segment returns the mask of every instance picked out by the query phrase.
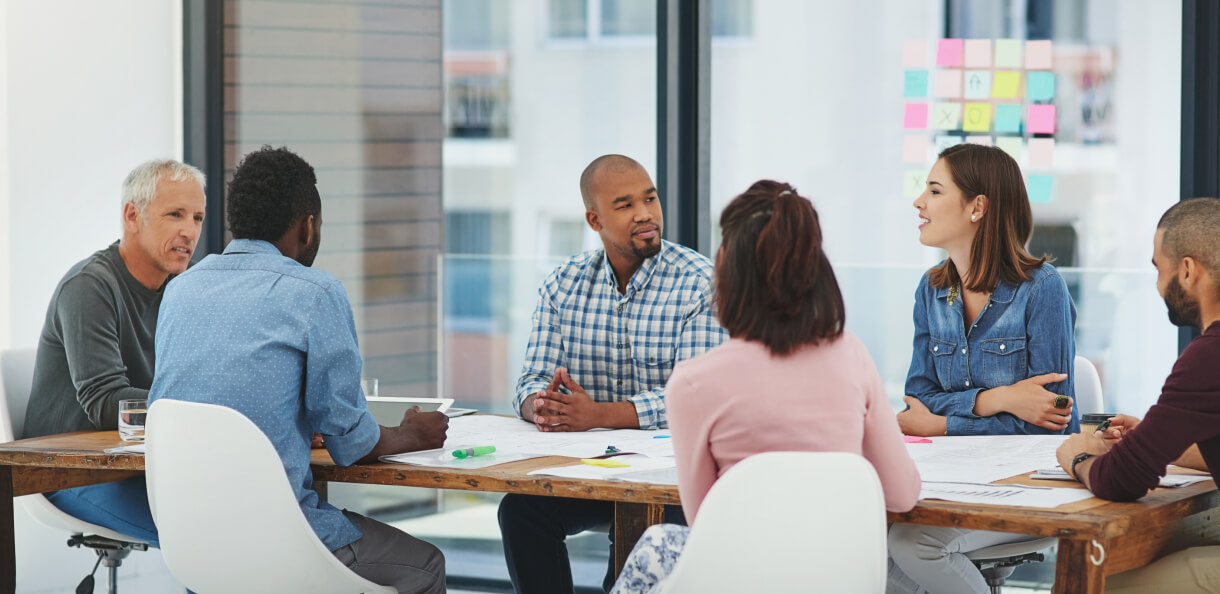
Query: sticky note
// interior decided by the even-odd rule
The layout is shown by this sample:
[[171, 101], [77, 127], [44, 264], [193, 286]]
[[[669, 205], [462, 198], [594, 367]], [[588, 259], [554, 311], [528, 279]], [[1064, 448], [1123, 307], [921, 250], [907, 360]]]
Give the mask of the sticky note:
[[992, 85], [991, 78], [991, 72], [986, 70], [967, 70], [964, 75], [964, 94], [967, 99], [985, 99], [990, 98]]
[[992, 96], [996, 98], [1016, 98], [1020, 87], [1020, 73], [1012, 71], [998, 71], [994, 73], [993, 80]]
[[1055, 141], [1051, 138], [1034, 138], [1029, 140], [1028, 147], [1028, 163], [1031, 168], [1048, 169], [1053, 168], [1054, 160]]
[[997, 68], [1021, 68], [1023, 65], [1022, 55], [1023, 56], [1021, 40], [1013, 39], [996, 39], [994, 47], [994, 66]]
[[913, 163], [924, 164], [928, 163], [928, 150], [929, 146], [928, 139], [923, 136], [913, 136], [909, 135], [904, 137], [903, 152], [903, 163]]
[[906, 198], [915, 198], [923, 193], [926, 183], [926, 176], [927, 174], [925, 170], [920, 169], [918, 170], [908, 170], [904, 172], [903, 193]]
[[1028, 131], [1032, 133], [1054, 133], [1056, 129], [1056, 109], [1054, 105], [1030, 105], [1028, 109], [1027, 124]]
[[920, 98], [928, 96], [928, 70], [906, 70], [904, 77], [904, 98]]
[[961, 119], [962, 103], [948, 102], [950, 103], [935, 103], [933, 107], [931, 127], [935, 129], [950, 130], [954, 130], [959, 128]]
[[963, 39], [941, 39], [938, 41], [937, 58], [936, 65], [941, 66], [961, 66], [963, 59]]
[[1022, 141], [1021, 137], [996, 137], [994, 145], [1003, 150], [1012, 157], [1015, 161], [1020, 162], [1021, 157]]
[[1031, 203], [1048, 203], [1052, 201], [1053, 178], [1049, 175], [1042, 175], [1032, 174], [1028, 176], [1027, 185], [1027, 191], [1029, 199]]
[[928, 116], [928, 103], [905, 103], [904, 129], [926, 129]]
[[991, 58], [992, 54], [991, 39], [971, 39], [964, 42], [964, 65], [968, 68], [990, 68], [992, 62]]
[[1026, 98], [1031, 101], [1048, 101], [1053, 99], [1055, 94], [1055, 75], [1050, 72], [1042, 72], [1037, 71], [1027, 73], [1026, 86]]
[[966, 142], [968, 143], [981, 145], [986, 146], [992, 146], [993, 144], [992, 137], [989, 135], [983, 135], [979, 136], [966, 136]]
[[1031, 70], [1048, 70], [1052, 69], [1053, 59], [1053, 53], [1052, 42], [1048, 40], [1041, 40], [1039, 41], [1028, 41], [1025, 45], [1025, 68]]
[[995, 107], [995, 121], [994, 128], [996, 132], [1019, 133], [1021, 121], [1021, 106], [1018, 104], [997, 104]]
[[907, 68], [923, 68], [927, 66], [927, 49], [928, 45], [927, 40], [908, 40], [904, 42], [903, 59], [903, 65]]
[[937, 155], [938, 155], [946, 149], [950, 147], [962, 143], [963, 137], [955, 135], [943, 135], [934, 137], [934, 148]]
[[968, 131], [989, 131], [991, 128], [991, 103], [966, 103], [963, 114], [963, 130]]
[[904, 435], [904, 443], [933, 443], [933, 440], [925, 437], [914, 436], [908, 435]]
[[962, 71], [954, 69], [947, 69], [943, 70], [936, 70], [934, 75], [935, 87], [934, 96], [938, 98], [958, 98], [962, 96]]

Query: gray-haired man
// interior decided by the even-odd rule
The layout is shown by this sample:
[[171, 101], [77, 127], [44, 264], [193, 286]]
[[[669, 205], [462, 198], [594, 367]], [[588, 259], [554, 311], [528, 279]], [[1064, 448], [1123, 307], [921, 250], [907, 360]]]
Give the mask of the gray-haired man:
[[[115, 430], [120, 399], [146, 399], [154, 374], [154, 338], [164, 285], [175, 275], [186, 270], [199, 238], [205, 213], [204, 175], [197, 169], [173, 160], [154, 160], [134, 168], [122, 186], [122, 239], [71, 267], [56, 288], [50, 301], [38, 346], [33, 386], [25, 420], [26, 438], [83, 430]], [[51, 502], [70, 515], [158, 545], [156, 529], [149, 511], [143, 476], [123, 481], [48, 493]]]

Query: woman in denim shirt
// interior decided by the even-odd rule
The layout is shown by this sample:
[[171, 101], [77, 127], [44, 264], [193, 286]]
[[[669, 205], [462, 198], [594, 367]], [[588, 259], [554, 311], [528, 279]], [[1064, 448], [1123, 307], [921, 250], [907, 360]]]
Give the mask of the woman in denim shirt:
[[[1075, 357], [1073, 333], [1076, 312], [1064, 280], [1044, 258], [1033, 258], [1024, 247], [1032, 234], [1032, 213], [1018, 164], [1002, 149], [964, 143], [945, 150], [929, 173], [926, 190], [913, 202], [920, 215], [920, 242], [946, 251], [950, 257], [923, 275], [915, 296], [913, 356], [906, 384], [908, 409], [897, 416], [904, 433], [923, 436], [960, 435], [1058, 434], [1078, 432], [1078, 414], [1072, 405], [1073, 379], [1067, 373]], [[1003, 533], [895, 524], [890, 531], [891, 566], [889, 592], [989, 592], [982, 575], [964, 555], [973, 550], [1034, 537]]]

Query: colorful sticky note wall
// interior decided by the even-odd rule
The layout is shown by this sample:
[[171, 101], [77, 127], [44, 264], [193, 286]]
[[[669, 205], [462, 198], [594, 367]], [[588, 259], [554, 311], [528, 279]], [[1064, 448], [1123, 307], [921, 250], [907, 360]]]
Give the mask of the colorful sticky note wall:
[[1021, 157], [1022, 141], [1021, 137], [996, 137], [994, 145], [1003, 150], [1011, 156], [1015, 161], [1020, 162]]
[[991, 78], [991, 72], [984, 70], [970, 70], [965, 72], [964, 83], [964, 90], [965, 98], [970, 99], [985, 99], [990, 98], [992, 85]]
[[927, 66], [927, 42], [924, 40], [908, 40], [904, 42], [903, 62], [905, 68], [923, 68]]
[[928, 155], [929, 143], [927, 138], [923, 136], [913, 136], [909, 135], [904, 137], [903, 154], [903, 163], [918, 163], [923, 164], [929, 162]]
[[1011, 133], [1019, 133], [1021, 121], [1021, 106], [1017, 104], [997, 104], [995, 114], [995, 123], [994, 127], [996, 132]]
[[993, 80], [992, 96], [996, 98], [1017, 98], [1019, 89], [1021, 76], [1019, 72], [1007, 71], [999, 71], [994, 73]]
[[983, 135], [979, 136], [967, 136], [965, 142], [975, 144], [986, 146], [992, 146], [993, 144], [992, 137], [989, 135]]
[[904, 126], [905, 129], [926, 129], [928, 116], [928, 103], [908, 103], [905, 105]]
[[1022, 53], [1022, 41], [1015, 39], [997, 39], [994, 45], [994, 66], [997, 68], [1020, 68], [1023, 66]]
[[920, 98], [928, 96], [928, 82], [929, 74], [927, 70], [906, 70], [904, 78], [904, 98]]
[[1042, 133], [1053, 134], [1056, 129], [1056, 109], [1054, 105], [1030, 105], [1028, 109], [1027, 126], [1030, 133]]
[[1055, 141], [1051, 138], [1035, 138], [1029, 140], [1028, 149], [1029, 160], [1028, 161], [1029, 167], [1039, 169], [1049, 169], [1053, 167], [1054, 159]]
[[926, 178], [927, 172], [923, 169], [912, 169], [904, 172], [904, 196], [908, 198], [916, 198], [923, 192], [926, 184]]
[[1051, 40], [1043, 41], [1028, 41], [1025, 45], [1025, 68], [1029, 70], [1051, 70], [1053, 62], [1053, 48]]
[[952, 146], [963, 143], [963, 137], [955, 135], [939, 135], [934, 138], [934, 149], [938, 155], [946, 149]]
[[1032, 174], [1028, 176], [1027, 185], [1027, 191], [1030, 202], [1037, 203], [1048, 203], [1052, 201], [1053, 179], [1051, 175], [1042, 175]]
[[991, 128], [991, 103], [967, 103], [964, 108], [963, 123], [963, 130], [968, 131], [989, 131]]
[[938, 43], [937, 57], [936, 66], [961, 66], [963, 59], [963, 39], [941, 39]]
[[947, 103], [935, 103], [933, 107], [932, 116], [932, 128], [946, 130], [955, 130], [960, 126], [962, 109], [962, 103], [949, 102]]
[[958, 98], [962, 96], [962, 70], [944, 69], [935, 71], [934, 75], [935, 83], [935, 89], [934, 96], [938, 98]]
[[964, 65], [968, 68], [990, 68], [992, 64], [992, 48], [990, 39], [971, 39], [964, 42]]
[[1031, 101], [1047, 101], [1052, 100], [1055, 94], [1055, 74], [1048, 72], [1042, 72], [1029, 72], [1027, 76], [1026, 87], [1026, 98]]

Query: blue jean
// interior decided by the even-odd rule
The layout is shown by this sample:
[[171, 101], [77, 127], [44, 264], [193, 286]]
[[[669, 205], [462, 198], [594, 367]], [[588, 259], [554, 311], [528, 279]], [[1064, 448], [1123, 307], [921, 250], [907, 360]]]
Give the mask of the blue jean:
[[157, 529], [153, 521], [147, 497], [146, 482], [142, 475], [121, 481], [62, 490], [46, 494], [47, 499], [56, 507], [74, 517], [96, 525], [101, 526], [142, 541], [159, 548], [159, 541]]

